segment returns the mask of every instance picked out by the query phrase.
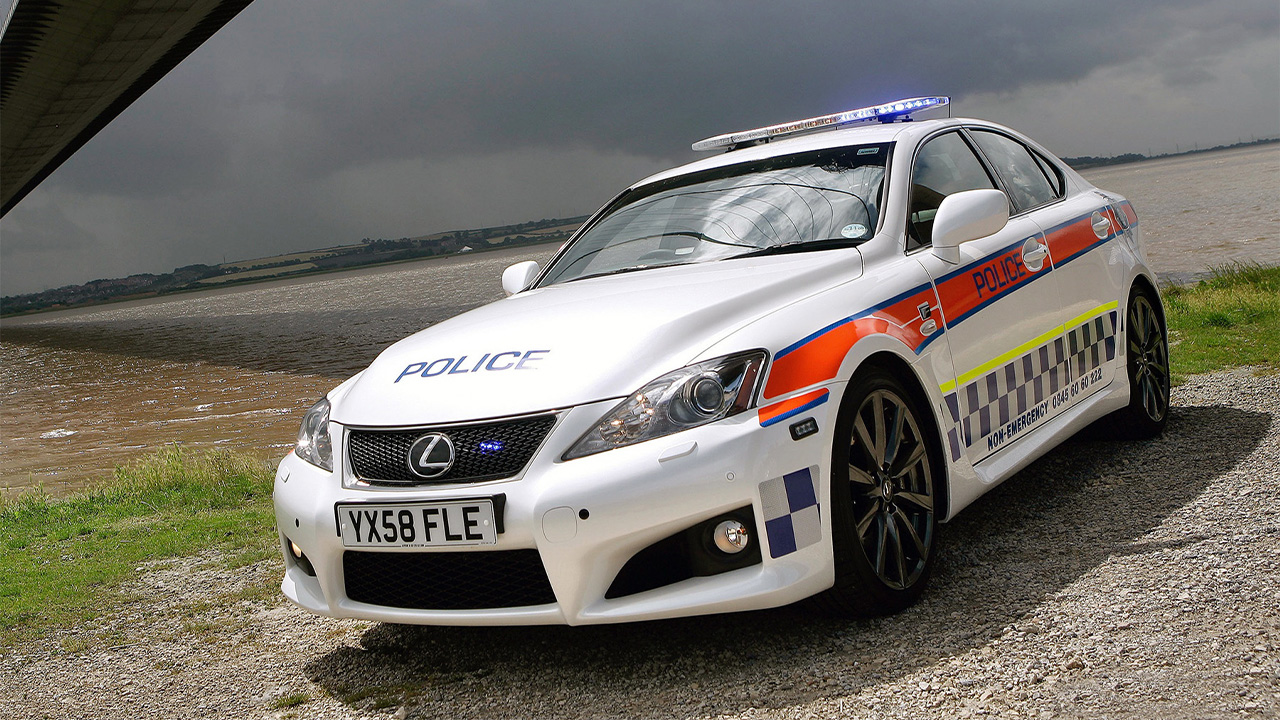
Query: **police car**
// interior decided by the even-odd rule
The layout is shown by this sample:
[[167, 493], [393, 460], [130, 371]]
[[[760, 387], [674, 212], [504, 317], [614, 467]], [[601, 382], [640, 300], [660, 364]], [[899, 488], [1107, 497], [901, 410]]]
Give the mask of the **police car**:
[[512, 266], [501, 276], [507, 298], [447, 320], [395, 344], [306, 413], [295, 449], [278, 465], [274, 506], [286, 568], [282, 592], [303, 608], [323, 615], [405, 623], [464, 625], [610, 623], [775, 607], [811, 597], [834, 611], [865, 615], [895, 612], [917, 600], [929, 579], [943, 522], [1085, 425], [1101, 420], [1133, 438], [1160, 433], [1168, 414], [1169, 376], [1163, 311], [1130, 202], [1092, 186], [1036, 142], [1000, 125], [968, 118], [911, 119], [949, 100], [929, 96], [711, 138], [693, 149], [726, 151], [638, 182], [599, 210], [543, 268], [529, 261]]

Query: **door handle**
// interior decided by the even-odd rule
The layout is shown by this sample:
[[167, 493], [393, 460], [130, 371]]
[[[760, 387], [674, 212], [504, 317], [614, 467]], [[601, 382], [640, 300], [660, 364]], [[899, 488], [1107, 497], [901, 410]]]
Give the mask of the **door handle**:
[[1042, 267], [1044, 261], [1048, 256], [1048, 249], [1047, 245], [1040, 243], [1036, 238], [1031, 238], [1024, 245], [1022, 251], [1023, 265], [1033, 272], [1039, 271]]
[[1094, 234], [1100, 239], [1105, 239], [1110, 233], [1111, 223], [1100, 211], [1096, 211], [1092, 214], [1091, 223]]

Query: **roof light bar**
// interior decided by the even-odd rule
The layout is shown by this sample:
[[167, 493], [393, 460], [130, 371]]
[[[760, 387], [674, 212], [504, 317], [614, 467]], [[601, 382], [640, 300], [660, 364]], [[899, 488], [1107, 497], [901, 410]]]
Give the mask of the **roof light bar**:
[[949, 104], [949, 96], [904, 99], [880, 105], [867, 107], [760, 128], [716, 136], [693, 143], [692, 149], [696, 151], [706, 151], [724, 147], [732, 147], [747, 143], [771, 139], [779, 136], [812, 130], [877, 119], [883, 122], [889, 122], [900, 117], [906, 119], [908, 114], [915, 111]]

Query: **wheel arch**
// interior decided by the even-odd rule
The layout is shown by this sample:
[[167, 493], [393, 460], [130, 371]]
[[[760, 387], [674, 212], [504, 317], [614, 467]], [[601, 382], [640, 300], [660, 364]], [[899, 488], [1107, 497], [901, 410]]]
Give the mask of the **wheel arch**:
[[1162, 323], [1167, 329], [1167, 319], [1165, 315], [1165, 310], [1162, 297], [1154, 281], [1145, 274], [1139, 273], [1134, 278], [1130, 285], [1125, 298], [1126, 307], [1131, 300], [1135, 291], [1142, 289], [1149, 293], [1156, 301], [1154, 304], [1155, 309], [1159, 316]]

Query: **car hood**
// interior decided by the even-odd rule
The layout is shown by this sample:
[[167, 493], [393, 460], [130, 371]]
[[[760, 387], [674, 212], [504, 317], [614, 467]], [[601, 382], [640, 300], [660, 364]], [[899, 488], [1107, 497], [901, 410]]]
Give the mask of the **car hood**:
[[453, 422], [530, 413], [624, 396], [656, 377], [700, 359], [699, 355], [739, 328], [786, 305], [861, 275], [862, 263], [858, 251], [843, 250], [743, 259], [655, 269], [576, 281], [523, 292], [446, 320], [390, 346], [364, 372], [333, 394], [332, 420], [353, 426], [405, 426]]

